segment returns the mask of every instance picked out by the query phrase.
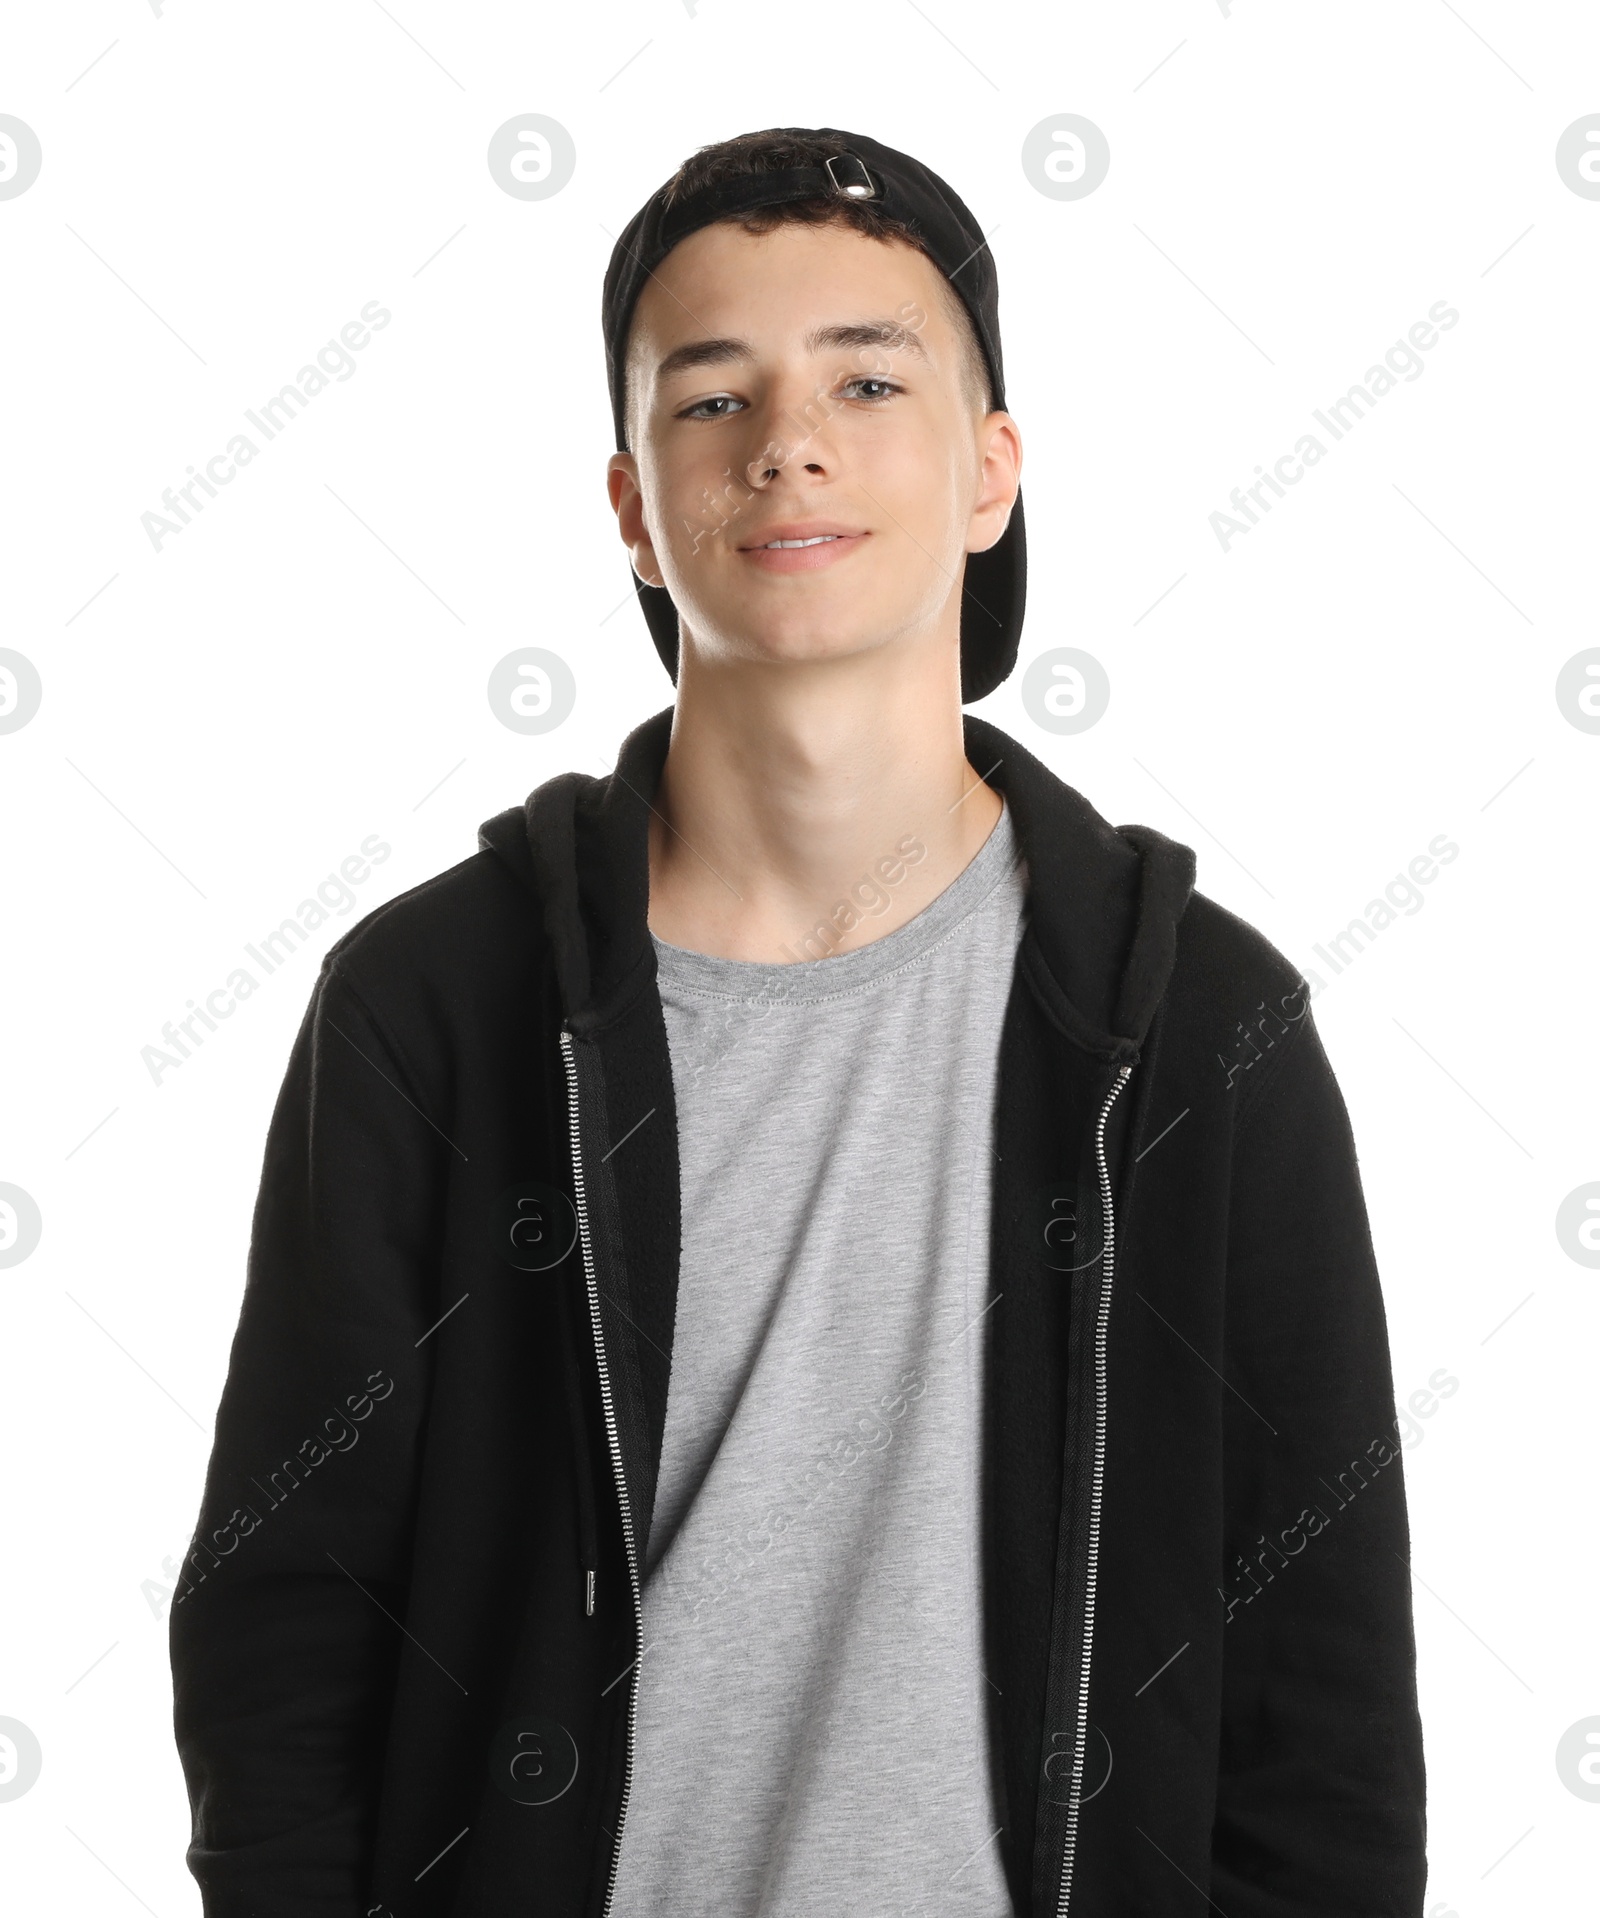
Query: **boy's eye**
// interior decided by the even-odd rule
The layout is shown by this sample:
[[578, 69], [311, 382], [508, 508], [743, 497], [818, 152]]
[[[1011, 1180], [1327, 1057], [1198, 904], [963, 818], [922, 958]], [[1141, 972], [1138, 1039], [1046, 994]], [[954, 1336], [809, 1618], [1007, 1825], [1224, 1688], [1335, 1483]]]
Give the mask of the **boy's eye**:
[[852, 388], [875, 388], [880, 390], [874, 392], [860, 392], [857, 396], [871, 403], [880, 404], [895, 393], [903, 390], [892, 382], [879, 376], [858, 376], [846, 383], [846, 393]]
[[[728, 416], [731, 410], [744, 404], [730, 395], [720, 394], [692, 404], [681, 412], [679, 417], [694, 419], [716, 419]], [[721, 410], [705, 411], [709, 408]]]
[[[860, 375], [849, 379], [841, 390], [846, 397], [855, 397], [871, 405], [881, 405], [903, 389], [894, 382], [880, 376]], [[685, 419], [714, 420], [729, 417], [736, 411], [744, 408], [746, 403], [729, 394], [717, 394], [693, 403], [681, 410], [677, 417]]]

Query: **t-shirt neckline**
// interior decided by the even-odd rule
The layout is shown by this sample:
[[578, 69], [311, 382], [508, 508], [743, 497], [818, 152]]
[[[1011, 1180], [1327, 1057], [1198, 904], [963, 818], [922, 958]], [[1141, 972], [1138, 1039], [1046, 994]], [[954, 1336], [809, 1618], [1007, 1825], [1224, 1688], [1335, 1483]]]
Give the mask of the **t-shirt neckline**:
[[950, 937], [1013, 872], [1022, 859], [1009, 807], [1002, 796], [1002, 812], [982, 845], [956, 877], [911, 919], [884, 936], [848, 952], [817, 959], [773, 962], [732, 959], [670, 944], [651, 933], [661, 985], [690, 995], [745, 1002], [813, 1003], [863, 989], [912, 964]]

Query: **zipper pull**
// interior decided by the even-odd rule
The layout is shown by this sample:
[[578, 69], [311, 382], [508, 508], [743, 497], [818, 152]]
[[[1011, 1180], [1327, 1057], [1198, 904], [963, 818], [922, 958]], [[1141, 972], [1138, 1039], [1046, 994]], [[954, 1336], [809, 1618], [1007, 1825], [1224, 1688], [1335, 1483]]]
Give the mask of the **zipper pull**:
[[586, 1584], [586, 1615], [592, 1616], [595, 1609], [595, 1588], [596, 1574], [593, 1569], [588, 1569], [585, 1574]]

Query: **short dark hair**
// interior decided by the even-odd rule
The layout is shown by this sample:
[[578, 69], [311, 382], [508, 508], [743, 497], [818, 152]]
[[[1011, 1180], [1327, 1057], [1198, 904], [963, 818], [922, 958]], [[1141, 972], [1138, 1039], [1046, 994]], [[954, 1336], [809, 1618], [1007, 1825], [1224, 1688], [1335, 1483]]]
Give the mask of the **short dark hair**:
[[[961, 344], [963, 384], [985, 414], [993, 410], [993, 389], [983, 349], [964, 301], [932, 257], [915, 224], [877, 209], [869, 202], [820, 195], [726, 215], [725, 219], [753, 236], [765, 235], [785, 225], [834, 226], [850, 229], [881, 242], [907, 244], [934, 263], [947, 314]], [[743, 134], [701, 148], [682, 164], [664, 189], [668, 207], [705, 187], [752, 174], [820, 164], [848, 149], [842, 140], [810, 137], [779, 128]]]

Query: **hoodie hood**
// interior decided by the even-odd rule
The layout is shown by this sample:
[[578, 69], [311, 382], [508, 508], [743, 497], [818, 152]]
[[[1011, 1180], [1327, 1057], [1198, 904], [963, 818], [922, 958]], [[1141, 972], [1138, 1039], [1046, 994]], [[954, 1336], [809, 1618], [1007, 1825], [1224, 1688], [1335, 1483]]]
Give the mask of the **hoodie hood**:
[[[1110, 1063], [1136, 1060], [1175, 962], [1177, 929], [1193, 889], [1196, 857], [1191, 849], [1146, 826], [1112, 827], [1083, 797], [998, 727], [964, 714], [965, 755], [1009, 805], [1029, 872], [1029, 927], [1018, 958], [1055, 1025], [1079, 1047]], [[596, 1029], [619, 1014], [654, 973], [654, 950], [648, 934], [648, 817], [668, 748], [673, 709], [668, 706], [626, 736], [611, 775], [559, 774], [480, 827], [478, 845], [501, 859], [539, 901], [553, 956], [565, 1020], [577, 1031]]]

